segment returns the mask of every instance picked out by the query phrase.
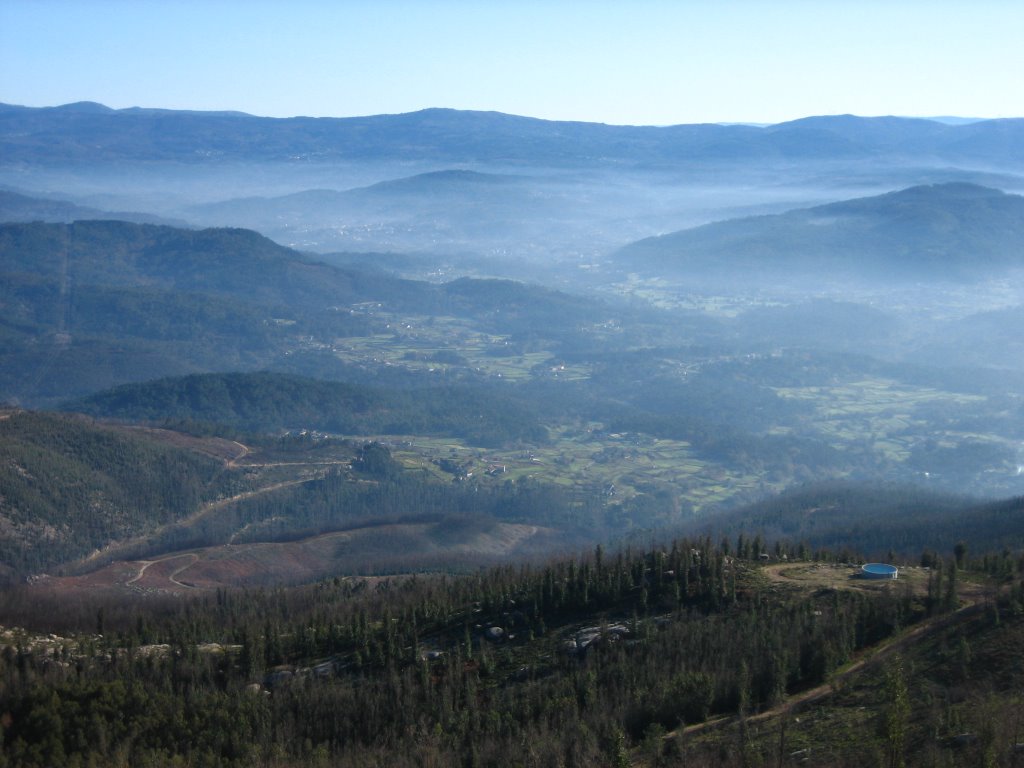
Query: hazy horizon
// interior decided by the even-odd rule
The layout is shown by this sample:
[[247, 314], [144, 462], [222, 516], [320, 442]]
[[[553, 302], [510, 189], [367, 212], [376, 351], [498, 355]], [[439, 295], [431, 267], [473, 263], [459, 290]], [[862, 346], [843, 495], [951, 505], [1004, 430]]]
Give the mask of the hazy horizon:
[[385, 113], [371, 113], [355, 115], [309, 115], [305, 114], [283, 115], [271, 115], [248, 112], [230, 107], [205, 109], [175, 108], [136, 105], [117, 107], [89, 99], [81, 99], [67, 102], [50, 104], [32, 104], [14, 103], [0, 100], [1, 105], [34, 109], [55, 109], [81, 105], [95, 105], [116, 112], [146, 111], [151, 112], [190, 112], [208, 114], [230, 114], [248, 117], [284, 120], [311, 118], [316, 119], [354, 119], [370, 117], [399, 115], [433, 111], [475, 112], [489, 114], [498, 114], [547, 122], [569, 122], [590, 123], [622, 127], [672, 127], [682, 125], [700, 124], [730, 126], [769, 127], [811, 118], [844, 117], [848, 116], [865, 119], [892, 118], [930, 121], [951, 124], [962, 124], [998, 119], [1022, 119], [1024, 116], [984, 117], [961, 115], [921, 115], [901, 114], [871, 115], [851, 113], [807, 114], [776, 122], [722, 121], [704, 121], [693, 123], [608, 123], [586, 120], [562, 120], [496, 110], [463, 109], [439, 104], [401, 112]]
[[796, 0], [768, 5], [739, 0], [721, 3], [671, 4], [649, 0], [623, 8], [610, 3], [510, 4], [420, 3], [304, 0], [284, 10], [274, 3], [128, 3], [112, 0], [80, 2], [12, 0], [0, 6], [0, 90], [0, 102], [37, 106], [93, 101], [109, 106], [244, 112], [269, 117], [398, 114], [439, 107], [618, 125], [672, 125], [702, 123], [773, 124], [811, 115], [955, 115], [994, 118], [1024, 115], [1015, 76], [1023, 67], [1024, 6], [998, 0], [963, 5], [952, 2], [839, 2], [818, 5]]

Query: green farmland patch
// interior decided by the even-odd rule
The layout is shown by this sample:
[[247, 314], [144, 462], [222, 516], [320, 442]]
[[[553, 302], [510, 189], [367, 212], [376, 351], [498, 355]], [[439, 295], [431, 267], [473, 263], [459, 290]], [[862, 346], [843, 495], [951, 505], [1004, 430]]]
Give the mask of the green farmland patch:
[[[676, 499], [680, 514], [700, 514], [718, 506], [752, 499], [772, 490], [782, 489], [784, 483], [769, 482], [764, 476], [698, 458], [689, 444], [684, 441], [607, 434], [595, 423], [587, 429], [555, 427], [550, 430], [553, 439], [549, 445], [498, 449], [485, 449], [447, 438], [415, 436], [380, 436], [376, 438], [389, 447], [394, 457], [408, 469], [424, 471], [434, 477], [450, 481], [484, 484], [512, 482], [528, 479], [604, 496], [611, 504], [624, 503], [658, 489]], [[441, 464], [458, 470], [454, 472], [442, 470]]]

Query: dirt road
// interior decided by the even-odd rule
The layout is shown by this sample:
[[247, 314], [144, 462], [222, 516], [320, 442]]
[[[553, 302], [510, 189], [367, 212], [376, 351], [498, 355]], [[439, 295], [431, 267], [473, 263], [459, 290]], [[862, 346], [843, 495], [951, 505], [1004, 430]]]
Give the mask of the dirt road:
[[188, 553], [186, 554], [176, 554], [153, 560], [149, 560], [139, 561], [140, 567], [138, 573], [130, 579], [125, 582], [125, 586], [129, 586], [141, 580], [144, 576], [146, 572], [151, 566], [170, 561], [188, 558], [188, 562], [182, 565], [166, 576], [169, 582], [174, 585], [186, 589], [192, 589], [196, 588], [191, 585], [180, 582], [177, 578], [180, 574], [196, 563], [200, 559], [198, 555], [194, 553]]
[[[983, 609], [985, 605], [973, 590], [960, 594], [961, 607], [951, 613], [927, 619], [871, 648], [862, 651], [856, 660], [833, 674], [830, 681], [788, 697], [782, 702], [771, 708], [747, 717], [748, 724], [770, 720], [831, 695], [839, 684], [868, 667], [878, 664], [931, 634]], [[697, 733], [738, 722], [738, 716], [731, 715], [716, 718], [675, 730], [667, 734], [665, 738], [671, 738], [676, 735]], [[785, 581], [782, 571], [788, 566], [771, 566], [765, 569], [771, 579]], [[849, 588], [857, 588], [855, 584]]]

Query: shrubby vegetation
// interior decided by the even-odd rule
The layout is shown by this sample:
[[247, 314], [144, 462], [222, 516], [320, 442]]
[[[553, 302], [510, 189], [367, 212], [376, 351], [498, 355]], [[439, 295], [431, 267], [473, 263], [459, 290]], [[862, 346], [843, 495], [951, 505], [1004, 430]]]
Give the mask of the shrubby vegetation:
[[143, 533], [191, 513], [203, 502], [241, 487], [242, 478], [223, 474], [221, 461], [133, 434], [105, 428], [81, 417], [15, 411], [0, 419], [0, 520], [0, 563], [4, 577], [37, 572], [84, 555], [110, 541]]
[[481, 487], [470, 483], [441, 483], [402, 469], [384, 447], [369, 443], [359, 448], [353, 461], [353, 474], [336, 468], [316, 479], [247, 498], [189, 523], [169, 527], [131, 549], [119, 551], [121, 557], [139, 557], [200, 547], [261, 542], [289, 542], [333, 532], [381, 528], [378, 546], [361, 537], [357, 549], [336, 552], [335, 572], [385, 573], [443, 566], [456, 570], [490, 559], [483, 555], [462, 557], [443, 550], [428, 556], [415, 540], [399, 546], [400, 534], [388, 529], [391, 525], [428, 524], [438, 544], [447, 545], [470, 531], [502, 522], [543, 524], [559, 532], [556, 541], [546, 541], [547, 547], [559, 547], [581, 540], [592, 540], [627, 521], [613, 523], [606, 518], [602, 501], [596, 494], [592, 498], [558, 486], [524, 480]]

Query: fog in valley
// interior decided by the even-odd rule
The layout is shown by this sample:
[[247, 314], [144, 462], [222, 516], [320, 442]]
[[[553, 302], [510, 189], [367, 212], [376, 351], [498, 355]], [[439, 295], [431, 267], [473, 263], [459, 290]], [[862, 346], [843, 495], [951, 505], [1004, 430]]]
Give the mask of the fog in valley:
[[[1024, 347], [1018, 330], [1024, 317], [1024, 164], [1011, 162], [1024, 131], [1019, 121], [943, 122], [889, 118], [816, 118], [773, 126], [618, 127], [446, 110], [324, 121], [106, 108], [85, 104], [50, 109], [2, 108], [1, 257], [7, 275], [2, 397], [12, 406], [56, 408], [145, 424], [347, 440], [379, 440], [405, 470], [424, 466], [442, 482], [512, 488], [529, 481], [556, 494], [549, 513], [523, 512], [493, 520], [551, 524], [535, 549], [687, 526], [793, 488], [831, 482], [903, 484], [926, 491], [995, 498], [1024, 492]], [[245, 516], [188, 535], [207, 543], [260, 533], [272, 541], [295, 534]], [[333, 530], [343, 523], [331, 512], [323, 520], [294, 523], [303, 532]]]

